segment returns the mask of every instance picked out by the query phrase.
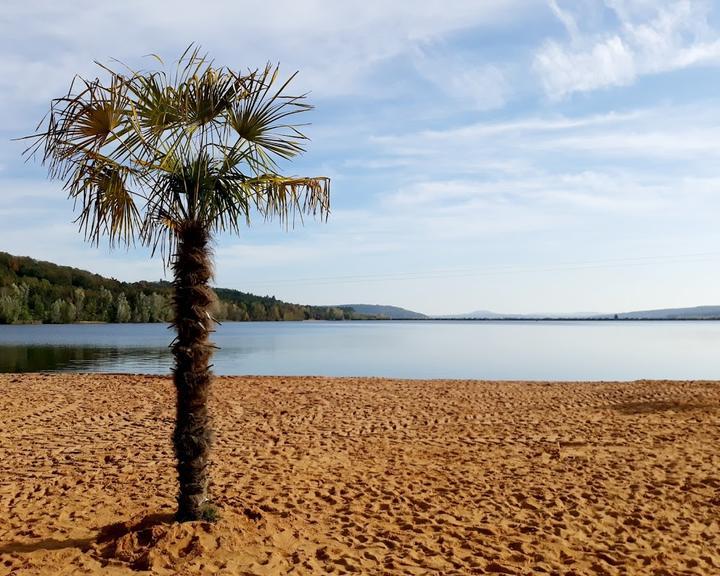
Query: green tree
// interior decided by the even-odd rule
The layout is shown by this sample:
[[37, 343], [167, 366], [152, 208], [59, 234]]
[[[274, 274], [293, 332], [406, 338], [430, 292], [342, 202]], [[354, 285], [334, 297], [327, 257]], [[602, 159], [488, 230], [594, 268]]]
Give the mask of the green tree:
[[50, 308], [50, 312], [49, 319], [50, 323], [58, 324], [63, 323], [63, 301], [57, 298], [52, 304]]
[[262, 321], [267, 319], [266, 309], [262, 303], [257, 301], [253, 302], [249, 310], [249, 316], [251, 320], [256, 321]]
[[72, 302], [66, 301], [62, 301], [61, 308], [61, 322], [67, 324], [75, 322], [77, 318], [77, 313], [76, 306]]
[[177, 334], [172, 346], [175, 362], [173, 373], [177, 396], [176, 426], [173, 436], [179, 483], [177, 518], [182, 521], [203, 518], [208, 509], [209, 455], [212, 435], [207, 403], [211, 378], [209, 363], [213, 349], [208, 337], [214, 325], [210, 313], [214, 295], [209, 285], [212, 274], [210, 243], [214, 234], [224, 230], [236, 232], [256, 214], [266, 219], [276, 217], [286, 225], [296, 212], [327, 216], [329, 209], [329, 180], [323, 177], [313, 178], [288, 177], [278, 174], [278, 161], [303, 153], [306, 138], [292, 118], [311, 108], [302, 97], [286, 93], [291, 79], [279, 81], [278, 69], [271, 66], [245, 73], [215, 66], [196, 49], [188, 49], [170, 73], [164, 70], [136, 72], [124, 68], [119, 72], [103, 66], [107, 80], [75, 79], [68, 94], [52, 101], [48, 119], [42, 124], [26, 154], [40, 153], [51, 177], [62, 179], [70, 196], [81, 206], [79, 223], [87, 238], [96, 244], [102, 236], [108, 236], [111, 244], [139, 239], [169, 259], [174, 277], [174, 324]]
[[151, 304], [150, 297], [145, 295], [143, 292], [138, 292], [135, 298], [134, 307], [133, 305], [132, 321], [135, 322], [146, 323], [150, 321], [151, 311]]
[[104, 287], [100, 288], [98, 299], [99, 320], [108, 321], [112, 321], [111, 315], [114, 299], [112, 292]]
[[132, 317], [132, 311], [128, 301], [124, 293], [122, 291], [118, 296], [116, 300], [115, 311], [115, 321], [119, 323], [126, 323], [131, 321]]
[[41, 295], [36, 293], [31, 298], [32, 319], [43, 321], [46, 319], [46, 306]]
[[281, 313], [277, 304], [273, 304], [269, 309], [267, 314], [268, 318], [268, 320], [274, 321], [278, 321], [282, 319]]
[[171, 319], [171, 312], [166, 298], [160, 294], [153, 292], [150, 297], [150, 313], [149, 322], [164, 322]]
[[85, 298], [86, 296], [84, 289], [80, 287], [78, 287], [73, 290], [73, 302], [76, 312], [76, 320], [83, 320]]
[[0, 324], [11, 324], [19, 320], [23, 306], [22, 297], [18, 288], [14, 283], [7, 289], [3, 289], [0, 293]]
[[333, 308], [328, 308], [328, 315], [330, 320], [343, 320], [344, 318], [344, 312], [341, 308], [331, 307]]

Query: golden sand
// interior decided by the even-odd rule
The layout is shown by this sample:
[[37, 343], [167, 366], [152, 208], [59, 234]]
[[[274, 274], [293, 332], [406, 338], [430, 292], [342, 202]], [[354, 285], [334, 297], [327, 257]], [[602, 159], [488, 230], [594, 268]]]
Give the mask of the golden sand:
[[401, 381], [360, 378], [216, 378], [212, 403], [217, 437], [214, 451], [212, 493], [223, 514], [218, 524], [173, 524], [175, 480], [170, 439], [174, 416], [172, 383], [168, 378], [130, 375], [4, 375], [0, 384], [0, 574], [137, 574], [146, 569], [158, 574], [570, 574], [720, 575], [720, 384], [713, 382], [663, 382], [550, 384], [459, 381]]

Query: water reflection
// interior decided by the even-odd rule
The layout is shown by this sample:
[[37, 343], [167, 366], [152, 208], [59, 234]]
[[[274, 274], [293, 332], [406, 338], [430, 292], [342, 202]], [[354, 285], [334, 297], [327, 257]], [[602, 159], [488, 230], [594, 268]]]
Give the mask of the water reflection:
[[[409, 378], [456, 378], [529, 380], [626, 380], [647, 378], [692, 379], [715, 379], [720, 377], [720, 322], [299, 322], [223, 323], [212, 338], [220, 348], [213, 357], [215, 374], [374, 376]], [[172, 361], [168, 346], [174, 336], [165, 324], [135, 324], [131, 325], [62, 325], [0, 326], [0, 372], [65, 371], [169, 373]]]
[[17, 345], [2, 345], [0, 349], [0, 372], [33, 372], [64, 371], [161, 373], [168, 372], [171, 360], [168, 349], [107, 347], [36, 345], [27, 346]]

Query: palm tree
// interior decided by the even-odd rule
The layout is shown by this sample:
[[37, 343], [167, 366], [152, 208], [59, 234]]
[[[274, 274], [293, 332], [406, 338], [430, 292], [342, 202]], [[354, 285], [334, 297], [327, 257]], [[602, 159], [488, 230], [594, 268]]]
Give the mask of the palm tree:
[[285, 225], [306, 213], [326, 218], [329, 211], [329, 178], [286, 177], [279, 174], [277, 162], [303, 153], [306, 138], [293, 118], [312, 107], [305, 102], [305, 95], [292, 96], [285, 93], [294, 74], [285, 82], [278, 81], [278, 68], [270, 66], [244, 73], [217, 66], [191, 45], [169, 72], [161, 61], [158, 71], [138, 71], [118, 65], [120, 72], [100, 64], [109, 77], [106, 81], [75, 78], [67, 95], [53, 100], [49, 112], [31, 136], [26, 156], [40, 155], [51, 177], [62, 180], [69, 195], [81, 209], [77, 220], [87, 239], [95, 244], [105, 235], [111, 244], [140, 242], [159, 252], [173, 270], [175, 339], [171, 345], [174, 361], [173, 376], [177, 394], [176, 424], [173, 437], [179, 484], [177, 520], [184, 521], [206, 518], [214, 513], [208, 498], [209, 458], [212, 434], [207, 404], [211, 379], [210, 360], [214, 347], [208, 338], [213, 329], [212, 306], [215, 297], [209, 283], [213, 275], [211, 245], [214, 234], [228, 230], [236, 233], [256, 215], [269, 219], [276, 217]]

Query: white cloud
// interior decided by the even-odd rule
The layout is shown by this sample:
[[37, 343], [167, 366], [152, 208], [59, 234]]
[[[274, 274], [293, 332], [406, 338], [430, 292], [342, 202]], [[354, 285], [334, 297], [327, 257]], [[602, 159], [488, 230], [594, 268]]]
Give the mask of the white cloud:
[[579, 36], [579, 28], [576, 20], [570, 12], [562, 9], [558, 4], [557, 0], [548, 0], [548, 5], [553, 13], [562, 23], [571, 39], [576, 40]]
[[538, 117], [375, 138], [383, 158], [399, 158], [417, 167], [392, 193], [381, 196], [382, 213], [394, 218], [399, 229], [409, 229], [412, 221], [434, 238], [485, 238], [504, 239], [539, 231], [582, 230], [590, 222], [599, 229], [606, 227], [605, 218], [642, 231], [663, 224], [674, 227], [675, 223], [709, 226], [708, 208], [720, 203], [720, 176], [716, 168], [720, 152], [714, 144], [720, 131], [720, 113], [713, 102], [694, 107], [662, 107], [619, 113], [573, 117]]
[[415, 67], [424, 78], [436, 86], [449, 97], [465, 107], [483, 111], [495, 109], [504, 106], [510, 97], [511, 88], [505, 72], [496, 65], [474, 61], [470, 58], [441, 53], [436, 50], [426, 49], [418, 49], [414, 59]]
[[[435, 215], [443, 215], [446, 225], [450, 216], [455, 221], [447, 228], [456, 237], [459, 230], [470, 230], [462, 221], [477, 223], [477, 216], [482, 215], [483, 224], [476, 227], [476, 232], [487, 233], [488, 224], [492, 231], [545, 228], [558, 224], [569, 215], [573, 217], [614, 214], [647, 216], [670, 209], [680, 194], [688, 193], [685, 185], [678, 191], [678, 180], [668, 184], [659, 179], [640, 178], [631, 172], [585, 171], [581, 172], [555, 173], [539, 172], [523, 177], [509, 177], [489, 180], [435, 181], [430, 180], [418, 182], [403, 188], [385, 200], [387, 208], [430, 215], [425, 220], [432, 220]], [[702, 181], [702, 190], [717, 190], [720, 183], [720, 178]], [[519, 226], [517, 217], [524, 213], [528, 218]]]
[[698, 175], [714, 170], [720, 150], [715, 144], [720, 133], [720, 110], [714, 101], [692, 106], [659, 107], [623, 112], [577, 116], [541, 116], [503, 122], [476, 123], [440, 130], [428, 130], [404, 134], [376, 137], [374, 141], [384, 152], [385, 158], [416, 159], [426, 174], [512, 174], [532, 173], [544, 167], [570, 163], [578, 170], [584, 171], [597, 166], [619, 167], [632, 162], [639, 173], [657, 169], [654, 163], [661, 162]]
[[[9, 0], [4, 3], [0, 23], [5, 33], [2, 41], [6, 71], [14, 86], [4, 86], [40, 102], [66, 88], [73, 72], [91, 73], [94, 58], [105, 62], [110, 55], [140, 66], [138, 55], [157, 52], [172, 59], [191, 42], [200, 42], [220, 63], [242, 67], [263, 65], [267, 60], [280, 61], [289, 69], [302, 69], [299, 89], [312, 89], [315, 95], [325, 97], [367, 90], [362, 82], [377, 64], [412, 50], [418, 45], [439, 40], [458, 31], [508, 22], [539, 2], [535, 0], [486, 0], [482, 2], [467, 2], [463, 0], [386, 1], [378, 0], [311, 0], [300, 3], [289, 0], [269, 0], [261, 5], [252, 1], [207, 0], [201, 10], [194, 0], [158, 1], [131, 0], [121, 3], [100, 3], [88, 0], [69, 0], [60, 4], [39, 0]], [[377, 91], [382, 86], [374, 85], [371, 90]]]
[[575, 92], [586, 92], [606, 87], [631, 85], [639, 76], [666, 72], [698, 65], [720, 66], [720, 43], [717, 32], [712, 30], [708, 22], [709, 6], [705, 1], [689, 0], [670, 3], [639, 1], [606, 0], [608, 7], [613, 10], [619, 20], [619, 28], [614, 31], [580, 33], [575, 25], [576, 18], [559, 8], [555, 0], [549, 0], [550, 7], [570, 32], [570, 41], [547, 40], [537, 52], [534, 59], [534, 69], [540, 77], [546, 93], [551, 99], [561, 99]]
[[552, 98], [561, 98], [572, 92], [582, 92], [608, 86], [619, 86], [632, 84], [636, 77], [635, 57], [631, 50], [620, 37], [615, 36], [596, 44], [586, 51], [573, 52], [553, 41], [549, 41], [535, 58], [535, 68], [541, 75], [546, 93]]

